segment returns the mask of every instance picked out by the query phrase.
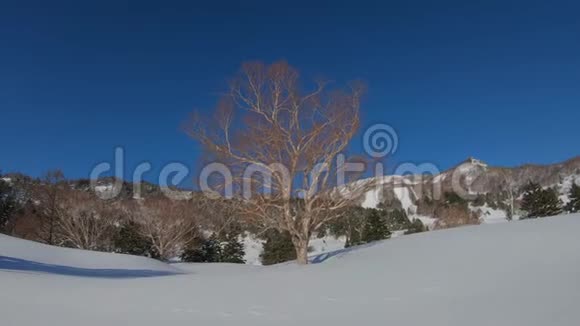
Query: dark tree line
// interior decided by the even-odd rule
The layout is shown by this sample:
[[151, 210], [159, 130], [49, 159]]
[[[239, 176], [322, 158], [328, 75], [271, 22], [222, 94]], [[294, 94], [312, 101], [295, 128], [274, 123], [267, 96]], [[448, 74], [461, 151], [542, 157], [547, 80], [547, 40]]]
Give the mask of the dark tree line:
[[569, 196], [570, 202], [566, 205], [566, 210], [571, 213], [575, 213], [580, 212], [580, 186], [579, 186], [575, 183], [574, 182], [570, 190]]
[[0, 178], [0, 233], [7, 233], [9, 228], [9, 224], [13, 216], [19, 208], [19, 204], [16, 195], [15, 191], [11, 185], [7, 182]]
[[193, 243], [184, 250], [181, 256], [182, 261], [186, 262], [221, 263], [234, 263], [241, 264], [245, 263], [244, 257], [245, 253], [243, 244], [240, 240], [240, 232], [229, 232], [220, 237], [213, 233], [208, 237], [200, 236]]

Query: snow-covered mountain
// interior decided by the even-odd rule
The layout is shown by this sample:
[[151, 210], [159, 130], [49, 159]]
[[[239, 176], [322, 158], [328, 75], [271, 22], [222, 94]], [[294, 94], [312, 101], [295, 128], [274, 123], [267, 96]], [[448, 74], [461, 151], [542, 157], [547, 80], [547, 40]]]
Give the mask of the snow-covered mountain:
[[479, 159], [470, 158], [454, 167], [437, 175], [425, 175], [385, 176], [378, 179], [367, 179], [368, 182], [375, 182], [381, 186], [369, 192], [360, 200], [361, 206], [373, 208], [379, 207], [392, 208], [399, 208], [405, 210], [411, 218], [417, 217], [429, 222], [429, 206], [445, 200], [445, 193], [456, 193], [469, 202], [473, 211], [480, 212], [484, 221], [496, 222], [507, 217], [507, 212], [513, 203], [516, 214], [524, 187], [530, 180], [544, 187], [551, 187], [558, 190], [564, 203], [568, 201], [567, 194], [573, 182], [580, 184], [580, 156], [561, 163], [549, 165], [537, 165], [529, 164], [511, 168], [490, 166]]
[[453, 326], [458, 325], [567, 326], [580, 324], [580, 313], [577, 307], [580, 297], [580, 259], [578, 230], [580, 226], [580, 213], [497, 225], [487, 225], [416, 234], [321, 256], [314, 265], [298, 266], [292, 263], [263, 267], [226, 264], [187, 264], [167, 265], [146, 258], [51, 247], [0, 235], [0, 321], [2, 325], [35, 326], [42, 324], [69, 326], [135, 325], [144, 326], [171, 325], [330, 325], [334, 326], [360, 324], [377, 325], [410, 325]]

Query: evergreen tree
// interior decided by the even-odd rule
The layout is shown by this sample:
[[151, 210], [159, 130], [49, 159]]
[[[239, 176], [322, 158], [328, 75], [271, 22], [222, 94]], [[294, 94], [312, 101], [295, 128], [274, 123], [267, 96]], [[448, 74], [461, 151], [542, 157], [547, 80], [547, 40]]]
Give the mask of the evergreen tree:
[[220, 242], [215, 234], [212, 234], [209, 238], [193, 241], [183, 252], [181, 256], [182, 261], [187, 262], [204, 262], [213, 263], [221, 261], [222, 254], [222, 250]]
[[260, 257], [263, 265], [270, 265], [292, 260], [296, 260], [296, 252], [293, 245], [290, 234], [287, 232], [282, 233], [276, 230], [272, 230], [267, 233], [266, 237], [266, 241], [263, 246], [263, 251]]
[[115, 252], [133, 255], [146, 256], [154, 258], [158, 258], [153, 249], [152, 242], [147, 238], [141, 235], [138, 231], [139, 225], [132, 220], [121, 225], [113, 239], [113, 244]]
[[220, 242], [215, 234], [212, 234], [203, 244], [201, 248], [205, 258], [205, 262], [221, 262], [222, 252], [221, 244]]
[[244, 258], [245, 252], [243, 243], [239, 239], [238, 234], [234, 233], [230, 233], [226, 235], [225, 240], [222, 244], [221, 262], [232, 263], [244, 264], [245, 262]]
[[346, 240], [345, 247], [346, 248], [359, 245], [364, 243], [361, 230], [353, 229], [351, 229], [349, 235]]
[[533, 218], [557, 215], [562, 212], [562, 203], [558, 197], [557, 192], [553, 189], [544, 189], [538, 184], [530, 182], [525, 188], [525, 194], [524, 194], [521, 207], [528, 214], [523, 218]]
[[412, 223], [411, 223], [409, 227], [405, 232], [406, 236], [408, 234], [411, 234], [423, 232], [427, 231], [427, 230], [423, 223], [418, 219], [414, 219]]
[[388, 228], [385, 220], [381, 214], [379, 210], [374, 209], [370, 209], [366, 218], [365, 224], [362, 237], [362, 242], [366, 243], [374, 241], [382, 240], [390, 238], [391, 233]]
[[542, 200], [542, 216], [552, 216], [556, 215], [561, 214], [563, 210], [562, 207], [562, 202], [559, 198], [558, 193], [555, 189], [550, 188], [543, 191]]
[[408, 229], [411, 223], [410, 222], [406, 212], [402, 209], [396, 209], [387, 213], [383, 213], [385, 216], [388, 229], [392, 231], [395, 230], [401, 230]]
[[521, 205], [521, 209], [527, 212], [527, 215], [521, 218], [533, 218], [538, 217], [538, 208], [540, 200], [542, 189], [540, 185], [536, 183], [530, 182], [524, 187], [524, 194]]
[[206, 239], [201, 239], [197, 238], [186, 246], [180, 256], [182, 262], [205, 262], [206, 258], [204, 253], [201, 248]]
[[407, 228], [410, 223], [404, 210], [394, 210], [389, 213], [385, 210], [381, 209], [364, 208], [352, 206], [348, 208], [341, 218], [335, 220], [327, 226], [328, 232], [336, 237], [341, 236], [346, 236], [346, 241], [345, 246], [346, 248], [363, 244], [373, 241], [388, 239], [391, 234], [390, 230], [395, 229], [399, 230]]
[[573, 213], [580, 212], [580, 187], [575, 183], [574, 182], [570, 190], [569, 196], [570, 202], [567, 204], [566, 209], [568, 212]]
[[445, 205], [450, 206], [457, 205], [462, 206], [466, 206], [468, 205], [467, 201], [457, 194], [458, 193], [452, 192], [445, 192], [444, 195], [445, 200], [444, 203]]
[[346, 236], [346, 240], [345, 247], [347, 248], [352, 246], [356, 246], [364, 243], [363, 238], [363, 233], [364, 227], [366, 222], [367, 210], [361, 207], [353, 207], [348, 210], [346, 216], [342, 220], [344, 221], [343, 226], [343, 234], [335, 234], [338, 235], [342, 235]]
[[0, 233], [4, 233], [7, 232], [8, 223], [13, 214], [17, 211], [17, 201], [14, 195], [14, 192], [12, 188], [8, 183], [1, 179], [0, 180]]
[[346, 208], [341, 214], [341, 217], [333, 220], [325, 225], [324, 226], [324, 233], [336, 237], [340, 237], [344, 236], [346, 239], [345, 247], [348, 247], [361, 244], [361, 237], [365, 219], [366, 209], [359, 206], [351, 206]]

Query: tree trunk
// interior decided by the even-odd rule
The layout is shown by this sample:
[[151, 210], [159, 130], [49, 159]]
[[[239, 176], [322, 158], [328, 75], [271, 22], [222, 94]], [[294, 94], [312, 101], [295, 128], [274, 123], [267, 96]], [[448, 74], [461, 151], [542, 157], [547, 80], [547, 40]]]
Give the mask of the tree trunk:
[[309, 242], [308, 240], [304, 240], [296, 239], [294, 242], [295, 251], [296, 251], [297, 260], [298, 264], [303, 265], [304, 265], [308, 264], [308, 246]]

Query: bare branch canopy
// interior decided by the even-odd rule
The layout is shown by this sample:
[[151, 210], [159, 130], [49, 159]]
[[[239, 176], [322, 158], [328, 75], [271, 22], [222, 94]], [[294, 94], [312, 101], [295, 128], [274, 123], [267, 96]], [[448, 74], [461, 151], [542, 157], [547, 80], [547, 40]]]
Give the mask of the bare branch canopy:
[[239, 206], [243, 217], [254, 224], [264, 228], [273, 228], [290, 233], [297, 253], [299, 263], [307, 263], [307, 249], [311, 235], [324, 223], [339, 216], [342, 209], [351, 204], [355, 194], [345, 190], [349, 186], [339, 176], [346, 162], [336, 159], [346, 149], [359, 127], [359, 112], [361, 96], [364, 89], [360, 83], [353, 83], [344, 89], [332, 88], [330, 83], [323, 81], [315, 81], [308, 87], [300, 83], [298, 72], [285, 62], [278, 62], [268, 65], [258, 62], [243, 64], [239, 74], [230, 81], [228, 90], [220, 99], [215, 109], [208, 114], [195, 113], [187, 129], [188, 133], [203, 145], [216, 161], [226, 165], [231, 175], [231, 180], [224, 187], [232, 187], [234, 195], [244, 198], [246, 204]]

